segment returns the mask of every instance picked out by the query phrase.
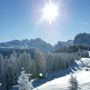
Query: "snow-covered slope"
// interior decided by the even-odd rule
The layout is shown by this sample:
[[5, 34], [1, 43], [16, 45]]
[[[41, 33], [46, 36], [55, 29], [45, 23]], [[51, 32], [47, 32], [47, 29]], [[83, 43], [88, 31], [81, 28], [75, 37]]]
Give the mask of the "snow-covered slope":
[[[90, 58], [83, 58], [79, 60], [74, 61], [76, 62], [75, 63], [74, 65], [73, 63], [74, 67], [73, 69], [71, 64], [71, 67], [68, 69], [71, 69], [72, 73], [76, 76], [79, 84], [79, 90], [90, 90], [90, 71], [86, 71], [86, 69], [90, 69], [89, 67], [90, 63]], [[69, 90], [68, 87], [69, 87], [69, 83], [70, 75], [72, 74], [68, 74], [68, 75], [55, 79], [44, 84], [34, 89], [35, 90]]]

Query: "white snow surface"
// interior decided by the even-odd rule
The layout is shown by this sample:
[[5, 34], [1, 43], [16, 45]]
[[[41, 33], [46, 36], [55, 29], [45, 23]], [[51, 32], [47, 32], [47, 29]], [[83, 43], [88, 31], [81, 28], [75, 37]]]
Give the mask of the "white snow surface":
[[[73, 71], [73, 75], [75, 75], [78, 81], [79, 86], [79, 90], [90, 90], [90, 68], [87, 67], [87, 65], [90, 65], [90, 58], [83, 58], [79, 60], [77, 60], [75, 61], [78, 66], [79, 67], [75, 67], [76, 70], [74, 71], [75, 70], [71, 70]], [[69, 90], [68, 86], [69, 88], [69, 81], [71, 74], [68, 74], [68, 75], [55, 79], [44, 84], [38, 87], [33, 89], [34, 90]], [[89, 69], [89, 71], [86, 71], [86, 69]]]

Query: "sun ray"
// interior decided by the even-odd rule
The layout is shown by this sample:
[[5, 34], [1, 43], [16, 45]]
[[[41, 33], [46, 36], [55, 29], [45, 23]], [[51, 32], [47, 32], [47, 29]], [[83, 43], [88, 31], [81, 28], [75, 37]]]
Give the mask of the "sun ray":
[[[50, 1], [50, 9], [51, 7], [51, 0]], [[50, 18], [50, 25], [51, 23], [51, 16]]]
[[52, 19], [53, 21], [58, 14], [57, 7], [57, 6], [53, 4], [51, 0], [50, 0], [48, 5], [46, 5], [46, 6], [43, 10], [43, 12], [44, 16], [43, 14], [44, 19], [48, 20], [51, 25], [52, 21]]

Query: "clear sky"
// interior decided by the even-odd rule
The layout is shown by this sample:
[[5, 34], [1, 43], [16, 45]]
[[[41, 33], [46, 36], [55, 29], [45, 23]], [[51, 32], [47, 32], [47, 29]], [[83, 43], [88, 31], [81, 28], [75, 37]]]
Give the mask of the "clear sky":
[[58, 13], [59, 13], [55, 20], [54, 21], [53, 20], [51, 26], [46, 20], [42, 20], [43, 13], [42, 12], [43, 7], [44, 9], [45, 4], [48, 4], [49, 2], [49, 0], [0, 0], [0, 42], [3, 42], [12, 40], [16, 39], [20, 40], [25, 39], [37, 38], [38, 37], [42, 39], [43, 40], [47, 41], [49, 43], [54, 44], [58, 41], [66, 41], [70, 39], [74, 39], [75, 35], [79, 33], [85, 32], [90, 33], [90, 0], [52, 0], [53, 4], [58, 4]]

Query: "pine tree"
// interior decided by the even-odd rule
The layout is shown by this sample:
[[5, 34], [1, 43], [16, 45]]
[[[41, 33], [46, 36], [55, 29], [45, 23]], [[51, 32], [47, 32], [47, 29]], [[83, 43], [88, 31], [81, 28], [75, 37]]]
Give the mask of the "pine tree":
[[70, 81], [70, 85], [69, 90], [78, 90], [78, 82], [76, 76], [73, 76], [71, 73], [71, 77], [69, 83]]
[[46, 72], [46, 63], [45, 58], [43, 54], [43, 53], [38, 50], [35, 50], [34, 54], [34, 58], [36, 67], [37, 76], [40, 74], [38, 73], [42, 73], [45, 74]]
[[13, 86], [17, 84], [18, 77], [19, 75], [19, 71], [17, 59], [17, 55], [15, 51], [10, 55], [9, 60], [11, 64], [11, 68], [12, 76], [12, 84]]
[[3, 63], [3, 57], [0, 53], [0, 84], [2, 80], [2, 69], [1, 71], [2, 68], [2, 63], [3, 65], [2, 61]]

